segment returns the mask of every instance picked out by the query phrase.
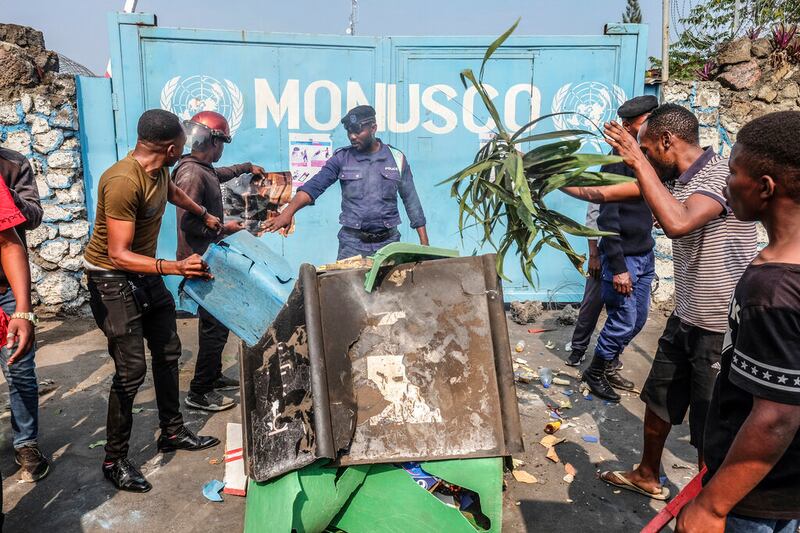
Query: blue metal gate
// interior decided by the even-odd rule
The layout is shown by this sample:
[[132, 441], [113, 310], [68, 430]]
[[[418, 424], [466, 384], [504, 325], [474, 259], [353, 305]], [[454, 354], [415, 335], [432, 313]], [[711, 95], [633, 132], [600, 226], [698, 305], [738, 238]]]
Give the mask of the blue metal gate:
[[[273, 171], [289, 168], [289, 134], [330, 134], [334, 148], [349, 144], [338, 120], [349, 107], [368, 102], [377, 109], [380, 138], [406, 152], [428, 220], [432, 245], [459, 248], [467, 255], [477, 249], [474, 232], [461, 240], [457, 231], [457, 205], [449, 197], [449, 187], [435, 185], [470, 162], [482, 139], [491, 134], [493, 125], [472, 90], [464, 90], [458, 75], [461, 69], [478, 67], [491, 37], [349, 37], [163, 28], [157, 26], [153, 14], [114, 14], [109, 17], [113, 78], [111, 84], [116, 155], [93, 149], [99, 141], [84, 130], [83, 142], [87, 198], [93, 198], [100, 175], [110, 156], [121, 157], [135, 145], [137, 119], [144, 110], [156, 107], [169, 109], [186, 119], [198, 110], [212, 108], [226, 115], [234, 131], [233, 143], [227, 147], [220, 165], [251, 161]], [[507, 41], [487, 67], [485, 78], [506, 126], [513, 129], [540, 115], [558, 111], [581, 111], [599, 123], [614, 118], [619, 103], [644, 91], [647, 31], [645, 25], [608, 25], [603, 36], [514, 37]], [[270, 245], [284, 254], [290, 264], [330, 262], [335, 259], [340, 197], [337, 191], [330, 191], [296, 217], [296, 232], [288, 238], [269, 236]], [[539, 257], [539, 287], [528, 287], [515, 261], [508, 261], [506, 297], [580, 301], [583, 280], [561, 253], [546, 248]], [[81, 115], [100, 132], [109, 110], [94, 108], [98, 92], [108, 85], [81, 83]], [[162, 257], [174, 257], [176, 238], [174, 210], [170, 209], [163, 225], [159, 252]], [[580, 220], [586, 206], [555, 192], [549, 204]], [[587, 125], [581, 119], [562, 116], [537, 124], [536, 131]], [[400, 228], [404, 240], [417, 240], [406, 219]], [[588, 144], [586, 151], [607, 151], [603, 143]], [[585, 249], [584, 239], [575, 239], [576, 247]]]

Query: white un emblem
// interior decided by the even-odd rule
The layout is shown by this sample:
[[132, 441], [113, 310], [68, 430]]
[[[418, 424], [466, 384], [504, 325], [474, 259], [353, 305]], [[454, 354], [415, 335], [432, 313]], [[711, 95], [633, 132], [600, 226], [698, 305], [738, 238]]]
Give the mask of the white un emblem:
[[[566, 84], [561, 87], [553, 99], [552, 106], [552, 113], [568, 112], [577, 113], [553, 116], [554, 126], [558, 129], [582, 129], [598, 133], [598, 128], [602, 129], [603, 123], [616, 119], [616, 111], [626, 100], [625, 92], [618, 86], [613, 84], [612, 89], [600, 82], [591, 81], [573, 84]], [[590, 138], [590, 143], [600, 152], [601, 137]]]
[[160, 99], [161, 108], [174, 113], [182, 120], [188, 120], [196, 114], [202, 111], [213, 111], [221, 114], [228, 120], [232, 137], [240, 126], [243, 115], [244, 106], [242, 93], [234, 83], [226, 79], [222, 82], [212, 77], [204, 75], [194, 75], [182, 79], [179, 75], [167, 81], [161, 92]]

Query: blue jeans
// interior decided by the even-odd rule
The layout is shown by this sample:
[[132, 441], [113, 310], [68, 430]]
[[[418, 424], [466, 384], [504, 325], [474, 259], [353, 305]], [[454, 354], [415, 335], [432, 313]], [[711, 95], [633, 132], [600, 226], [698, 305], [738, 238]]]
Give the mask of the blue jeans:
[[[10, 367], [7, 363], [8, 359], [13, 352], [3, 347], [0, 351], [0, 365], [9, 387], [13, 441], [14, 448], [20, 448], [26, 445], [37, 443], [38, 433], [38, 383], [35, 368], [35, 344], [31, 350], [16, 360]], [[4, 294], [0, 294], [0, 308], [10, 316], [15, 310], [17, 302], [9, 288]]]
[[343, 227], [338, 234], [339, 246], [337, 260], [340, 260], [359, 255], [365, 257], [371, 256], [381, 248], [386, 245], [400, 240], [400, 232], [395, 228], [391, 229], [388, 237], [383, 241], [375, 243], [368, 243], [361, 241], [358, 237], [358, 231]]
[[617, 292], [613, 286], [613, 275], [609, 267], [607, 259], [601, 252], [602, 280], [601, 295], [606, 307], [607, 319], [598, 337], [595, 351], [595, 355], [605, 360], [611, 360], [618, 356], [631, 341], [641, 330], [646, 322], [649, 310], [651, 286], [654, 276], [654, 256], [652, 252], [641, 256], [626, 256], [625, 261], [633, 286], [633, 291], [631, 295], [625, 296]]
[[800, 520], [781, 520], [762, 518], [747, 517], [742, 515], [728, 514], [726, 521], [725, 533], [796, 533], [800, 524]]

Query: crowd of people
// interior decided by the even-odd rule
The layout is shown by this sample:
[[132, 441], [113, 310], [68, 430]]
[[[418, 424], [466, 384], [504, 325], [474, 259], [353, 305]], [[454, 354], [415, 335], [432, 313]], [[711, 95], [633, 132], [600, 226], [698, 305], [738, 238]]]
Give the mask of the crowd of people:
[[[661, 501], [671, 496], [660, 480], [662, 451], [671, 428], [689, 416], [691, 444], [698, 449], [698, 465], [706, 470], [702, 492], [679, 515], [677, 531], [797, 531], [800, 517], [800, 150], [794, 137], [800, 132], [800, 112], [779, 112], [757, 118], [742, 128], [729, 159], [699, 144], [699, 123], [690, 110], [641, 96], [623, 104], [618, 111], [621, 122], [605, 124], [606, 140], [622, 161], [602, 170], [632, 177], [630, 182], [604, 187], [567, 187], [562, 191], [591, 203], [587, 220], [612, 234], [590, 242], [589, 277], [567, 365], [581, 366], [602, 308], [608, 313], [582, 380], [597, 396], [618, 403], [617, 389], [633, 390], [636, 384], [622, 375], [622, 353], [647, 321], [654, 268], [652, 225], [656, 223], [673, 242], [675, 274], [675, 310], [666, 325], [641, 394], [645, 407], [642, 460], [633, 470], [601, 472], [601, 481]], [[220, 184], [246, 173], [265, 176], [265, 169], [248, 162], [227, 167], [215, 166], [232, 137], [226, 119], [217, 113], [203, 111], [185, 123], [165, 110], [148, 110], [139, 118], [136, 148], [101, 175], [94, 226], [84, 258], [92, 315], [107, 339], [115, 370], [109, 395], [103, 475], [120, 490], [146, 493], [152, 486], [128, 457], [134, 399], [145, 378], [149, 350], [161, 433], [157, 441], [158, 451], [201, 450], [220, 444], [216, 437], [196, 435], [184, 425], [179, 402], [178, 363], [181, 353], [174, 300], [163, 281], [165, 275], [210, 279], [213, 275], [201, 257], [210, 244], [243, 228], [238, 220], [225, 221]], [[336, 151], [317, 175], [302, 186], [284, 211], [264, 224], [265, 231], [285, 231], [297, 211], [311, 204], [338, 180], [342, 191], [338, 258], [370, 254], [399, 237], [398, 195], [422, 244], [428, 244], [425, 217], [406, 155], [376, 137], [375, 110], [359, 105], [341, 119], [352, 145]], [[23, 155], [0, 149], [0, 337], [6, 338], [0, 360], [10, 391], [13, 440], [20, 481], [37, 482], [47, 475], [52, 465], [38, 447], [38, 395], [35, 371], [34, 325], [24, 232], [41, 223], [42, 211], [30, 165]], [[197, 409], [216, 411], [232, 408], [235, 401], [221, 392], [238, 388], [238, 381], [222, 374], [222, 352], [230, 332], [210, 314], [199, 309], [199, 350], [186, 404]], [[158, 236], [167, 201], [178, 208], [178, 247], [175, 261], [157, 257]], [[762, 222], [770, 239], [767, 247], [758, 252], [755, 221]]]

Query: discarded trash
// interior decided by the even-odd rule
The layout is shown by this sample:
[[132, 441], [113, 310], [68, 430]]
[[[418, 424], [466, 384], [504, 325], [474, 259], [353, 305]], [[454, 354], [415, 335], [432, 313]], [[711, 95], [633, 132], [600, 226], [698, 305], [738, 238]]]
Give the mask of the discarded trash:
[[143, 410], [143, 408], [141, 407], [133, 407], [132, 409], [132, 413], [136, 414], [142, 412]]
[[512, 473], [516, 481], [530, 484], [537, 483], [537, 478], [531, 474], [526, 471], [522, 470], [517, 470], [515, 469]]
[[580, 387], [579, 385], [579, 390], [584, 398], [587, 400], [592, 400], [592, 396], [590, 392], [590, 390], [588, 386], [585, 382], [581, 382]]
[[225, 484], [218, 480], [214, 479], [203, 485], [202, 490], [203, 496], [207, 499], [211, 501], [218, 502], [222, 502], [224, 498], [218, 493], [224, 488]]
[[578, 315], [578, 311], [570, 305], [566, 305], [559, 314], [556, 319], [560, 324], [565, 325], [573, 325], [576, 323]]
[[541, 445], [546, 448], [551, 448], [565, 441], [566, 439], [561, 437], [557, 437], [553, 435], [545, 435], [540, 441]]
[[560, 410], [561, 409], [570, 409], [573, 407], [572, 403], [569, 399], [565, 399], [563, 400], [559, 400], [558, 402]]
[[615, 494], [619, 494], [622, 492], [619, 490], [614, 490], [613, 493]]
[[100, 446], [103, 446], [108, 443], [106, 439], [102, 439], [97, 441], [90, 444], [89, 445], [89, 449], [93, 449]]
[[560, 461], [560, 459], [557, 454], [554, 448], [550, 447], [552, 448], [549, 448], [546, 454], [546, 458], [547, 458], [555, 463], [561, 462]]
[[437, 487], [441, 480], [438, 478], [429, 474], [422, 469], [419, 462], [407, 462], [396, 465], [405, 470], [414, 480], [419, 486], [428, 491], [431, 492]]
[[574, 476], [578, 473], [574, 466], [569, 463], [567, 463], [563, 466], [565, 467], [565, 472], [570, 475]]
[[39, 381], [39, 385], [43, 385], [41, 386], [47, 385], [51, 385], [55, 383], [55, 380], [51, 379], [45, 379], [40, 382]]
[[562, 424], [561, 420], [557, 420], [547, 423], [544, 429], [545, 433], [551, 435], [558, 431]]
[[572, 343], [571, 341], [567, 343], [566, 343], [565, 347], [565, 351], [571, 351], [572, 349]]
[[552, 349], [555, 347], [555, 343], [551, 341], [548, 341], [545, 345], [546, 348], [548, 349]]
[[[516, 344], [514, 348], [517, 353], [520, 353], [524, 351], [526, 345], [524, 341], [520, 340]], [[521, 364], [525, 364], [528, 362], [523, 360]], [[519, 359], [518, 362], [520, 362]]]
[[551, 328], [530, 328], [532, 329], [528, 329], [528, 333], [535, 334], [552, 331], [555, 329]]
[[673, 464], [672, 467], [674, 469], [691, 469], [692, 467], [688, 465], [679, 464], [675, 463], [677, 464]]
[[38, 395], [42, 396], [51, 392], [57, 389], [58, 385], [56, 384], [55, 380], [51, 379], [45, 379], [39, 382]]
[[531, 370], [523, 368], [519, 368], [514, 371], [515, 380], [522, 383], [530, 383], [539, 377], [538, 375]]
[[512, 465], [514, 469], [520, 468], [526, 464], [524, 461], [516, 458], [512, 458]]
[[535, 322], [543, 313], [544, 311], [542, 303], [537, 301], [528, 301], [524, 302], [518, 301], [513, 301], [510, 305], [510, 318], [515, 322], [522, 325]]
[[549, 388], [549, 387], [553, 380], [553, 376], [552, 371], [548, 368], [544, 367], [544, 368], [539, 369], [539, 379], [544, 388]]
[[563, 378], [558, 377], [554, 377], [552, 381], [553, 384], [563, 386], [567, 386], [572, 385], [570, 381]]
[[573, 395], [575, 391], [571, 390], [565, 390], [560, 392], [562, 394], [569, 397]]
[[208, 464], [215, 465], [220, 464], [221, 461], [217, 458], [211, 458], [208, 462], [210, 463]]
[[592, 443], [596, 443], [600, 440], [596, 437], [591, 435], [585, 435], [582, 437], [585, 442]]
[[563, 482], [564, 481], [569, 484], [571, 484], [574, 480], [574, 475], [570, 474], [566, 474], [563, 478]]
[[[516, 357], [515, 362], [521, 365], [526, 365], [528, 364], [527, 360], [521, 358], [517, 358]], [[522, 342], [521, 340], [520, 342]]]

